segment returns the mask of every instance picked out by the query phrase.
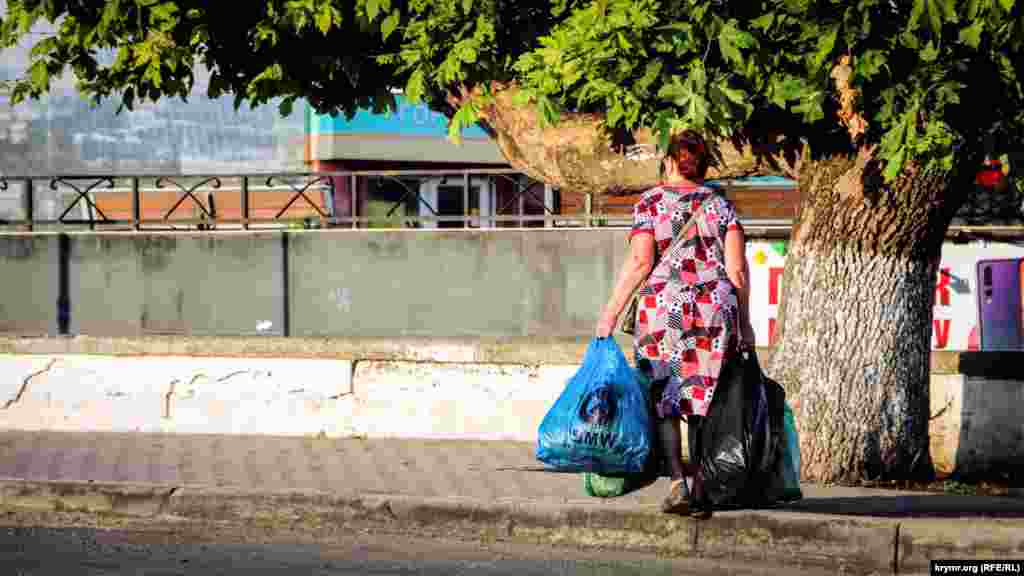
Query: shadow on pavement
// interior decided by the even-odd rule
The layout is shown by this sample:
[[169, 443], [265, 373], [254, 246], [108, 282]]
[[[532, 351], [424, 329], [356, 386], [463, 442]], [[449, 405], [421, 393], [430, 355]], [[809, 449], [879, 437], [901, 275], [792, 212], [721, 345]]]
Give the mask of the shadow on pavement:
[[899, 496], [872, 496], [852, 497], [808, 498], [795, 502], [778, 506], [774, 510], [782, 510], [820, 514], [881, 517], [941, 517], [945, 518], [966, 517], [1024, 518], [1024, 499], [1008, 498], [945, 495], [901, 495]]

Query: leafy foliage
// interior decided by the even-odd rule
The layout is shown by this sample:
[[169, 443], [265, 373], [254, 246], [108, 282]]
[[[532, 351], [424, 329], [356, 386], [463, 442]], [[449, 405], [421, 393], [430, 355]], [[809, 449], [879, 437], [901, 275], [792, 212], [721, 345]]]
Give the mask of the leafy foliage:
[[[307, 98], [319, 111], [352, 114], [360, 107], [393, 108], [392, 88], [402, 88], [412, 100], [425, 100], [452, 116], [452, 136], [476, 120], [481, 101], [463, 100], [460, 109], [451, 108], [446, 97], [470, 86], [487, 89], [492, 81], [515, 81], [549, 121], [563, 111], [602, 112], [610, 128], [652, 127], [662, 133], [688, 126], [726, 137], [745, 127], [757, 129], [766, 113], [782, 119], [786, 135], [804, 138], [822, 152], [850, 147], [850, 140], [835, 117], [839, 107], [832, 72], [842, 54], [851, 56], [849, 82], [856, 95], [854, 106], [866, 121], [865, 143], [877, 145], [891, 178], [910, 160], [927, 169], [950, 170], [965, 148], [1000, 155], [1022, 138], [1024, 98], [1019, 72], [1024, 64], [1024, 13], [1016, 0], [586, 0], [552, 0], [546, 3], [491, 0], [256, 0], [246, 3], [148, 0], [112, 0], [104, 3], [61, 0], [9, 0], [0, 30], [3, 47], [16, 44], [41, 20], [57, 23], [57, 34], [36, 44], [30, 71], [14, 85], [14, 100], [43, 95], [54, 77], [70, 67], [85, 94], [98, 98], [117, 95], [129, 108], [136, 100], [188, 95], [200, 63], [212, 72], [208, 94], [234, 93], [237, 102], [259, 104], [283, 95], [285, 109], [297, 98]], [[113, 63], [101, 64], [100, 53], [114, 51]]]

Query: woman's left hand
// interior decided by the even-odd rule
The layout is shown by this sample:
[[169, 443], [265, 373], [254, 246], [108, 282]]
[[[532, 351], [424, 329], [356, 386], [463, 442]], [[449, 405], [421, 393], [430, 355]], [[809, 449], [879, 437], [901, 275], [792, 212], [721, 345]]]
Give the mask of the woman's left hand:
[[606, 309], [602, 311], [601, 316], [596, 329], [596, 336], [599, 338], [604, 338], [610, 336], [615, 329], [618, 321], [617, 315], [612, 314]]

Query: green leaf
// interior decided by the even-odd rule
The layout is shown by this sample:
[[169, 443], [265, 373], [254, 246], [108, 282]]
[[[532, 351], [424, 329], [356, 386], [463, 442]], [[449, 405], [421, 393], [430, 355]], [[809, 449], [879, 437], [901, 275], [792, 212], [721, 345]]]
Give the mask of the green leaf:
[[926, 0], [913, 0], [913, 3], [906, 30], [910, 34], [918, 28], [921, 16], [924, 14], [926, 6], [925, 7]]
[[855, 65], [855, 74], [857, 78], [869, 80], [875, 76], [886, 64], [886, 58], [885, 53], [880, 50], [867, 50], [860, 56], [856, 58]]
[[376, 19], [379, 12], [379, 0], [366, 0], [366, 6], [365, 6], [367, 17], [371, 22]]
[[30, 77], [33, 88], [41, 91], [46, 89], [48, 85], [50, 76], [46, 66], [45, 62], [40, 60], [33, 63], [30, 68]]
[[706, 71], [702, 62], [698, 60], [693, 63], [689, 68], [689, 74], [687, 78], [687, 84], [691, 85], [696, 92], [703, 93], [707, 82], [707, 78]]
[[797, 113], [802, 114], [805, 122], [812, 123], [816, 122], [824, 118], [824, 114], [822, 108], [822, 103], [824, 99], [824, 92], [819, 91], [815, 91], [805, 95], [801, 98], [800, 103], [793, 107], [793, 111]]
[[400, 21], [400, 14], [397, 10], [388, 15], [382, 23], [381, 28], [382, 36], [385, 42], [398, 26]]
[[468, 103], [461, 106], [453, 116], [449, 123], [448, 135], [450, 140], [458, 145], [462, 140], [461, 136], [463, 129], [471, 124], [475, 119], [475, 114]]
[[812, 70], [819, 70], [832, 53], [838, 34], [838, 26], [833, 26], [821, 36], [819, 38], [816, 51], [812, 63]]
[[887, 159], [885, 168], [883, 172], [883, 176], [887, 182], [892, 182], [901, 172], [905, 161], [907, 148], [904, 146], [896, 150], [893, 156]]
[[422, 68], [416, 68], [410, 75], [404, 91], [406, 96], [411, 103], [419, 103], [422, 99], [426, 87], [424, 73]]
[[782, 78], [773, 78], [770, 90], [771, 96], [771, 101], [781, 107], [785, 108], [788, 102], [799, 98], [802, 94], [805, 87], [803, 82], [798, 78], [791, 76], [787, 76]]
[[623, 118], [625, 113], [622, 104], [621, 100], [616, 99], [606, 114], [606, 122], [608, 126], [614, 127], [618, 125], [619, 121]]
[[938, 4], [940, 0], [928, 0], [928, 9], [929, 23], [932, 33], [937, 37], [941, 36], [942, 26], [942, 15]]
[[999, 0], [1000, 7], [1002, 8], [1004, 12], [1008, 14], [1012, 12], [1013, 8], [1015, 7], [1016, 1], [1014, 0]]
[[704, 128], [707, 121], [708, 113], [708, 104], [706, 99], [702, 95], [692, 94], [688, 99], [688, 104], [685, 119], [695, 129], [700, 130]]
[[290, 117], [293, 111], [294, 102], [295, 98], [286, 98], [282, 101], [281, 101], [278, 107], [280, 116], [284, 118]]
[[325, 4], [323, 8], [316, 14], [315, 21], [316, 25], [322, 34], [326, 35], [330, 30], [332, 23], [332, 16], [329, 4]]
[[462, 3], [463, 10], [465, 14], [470, 14], [473, 7], [473, 0], [463, 0]]
[[672, 22], [667, 24], [661, 25], [655, 28], [655, 30], [660, 31], [674, 31], [688, 33], [692, 30], [692, 26], [688, 23], [684, 22]]
[[514, 93], [512, 98], [512, 102], [514, 106], [518, 107], [522, 107], [528, 105], [531, 100], [531, 93], [528, 89], [524, 89]]
[[658, 92], [657, 96], [664, 101], [671, 102], [679, 106], [683, 106], [685, 102], [686, 91], [678, 76], [673, 76], [669, 82], [664, 83]]
[[751, 26], [759, 29], [765, 31], [773, 25], [775, 17], [775, 13], [769, 12], [751, 21]]
[[753, 36], [747, 32], [736, 29], [733, 22], [728, 22], [721, 30], [718, 36], [719, 47], [723, 57], [728, 61], [738, 66], [743, 65], [743, 58], [739, 48], [750, 48], [756, 45], [756, 41]]
[[29, 53], [30, 57], [34, 59], [44, 56], [53, 51], [59, 46], [58, 41], [56, 37], [49, 37], [41, 40], [32, 47]]
[[734, 88], [725, 83], [723, 83], [715, 86], [726, 96], [726, 98], [731, 102], [738, 105], [749, 105], [750, 100], [745, 92]]
[[667, 150], [671, 137], [671, 124], [670, 113], [663, 111], [658, 114], [655, 124], [654, 129], [658, 137], [658, 150], [663, 152]]
[[908, 29], [901, 33], [899, 37], [901, 44], [905, 47], [912, 50], [916, 50], [920, 48], [920, 43], [916, 35], [914, 34]]
[[927, 62], [932, 62], [936, 60], [939, 54], [939, 52], [935, 45], [931, 40], [925, 46], [920, 52], [919, 55], [922, 61]]
[[984, 24], [982, 20], [977, 20], [967, 27], [960, 30], [959, 37], [959, 41], [973, 48], [977, 48], [979, 46], [981, 39], [981, 35], [984, 28]]
[[647, 95], [650, 86], [658, 79], [663, 65], [660, 59], [655, 58], [650, 60], [646, 65], [644, 74], [634, 85], [635, 91], [640, 95]]
[[725, 26], [720, 33], [718, 39], [719, 49], [724, 59], [736, 65], [742, 65], [742, 55], [736, 46], [730, 33], [731, 29]]
[[978, 17], [980, 11], [981, 5], [982, 0], [967, 0], [966, 4], [967, 4], [965, 16], [966, 16], [966, 20], [971, 21]]
[[546, 127], [555, 124], [559, 118], [559, 114], [552, 100], [546, 96], [541, 95], [537, 99], [541, 114], [542, 125]]
[[160, 21], [174, 20], [175, 15], [179, 9], [177, 5], [171, 2], [164, 2], [153, 7], [150, 12], [150, 22], [154, 23]]

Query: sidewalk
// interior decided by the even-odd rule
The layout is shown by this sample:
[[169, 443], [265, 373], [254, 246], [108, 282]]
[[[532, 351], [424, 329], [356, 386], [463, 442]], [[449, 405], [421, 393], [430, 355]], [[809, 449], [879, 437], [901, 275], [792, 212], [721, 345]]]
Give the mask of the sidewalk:
[[719, 512], [706, 523], [658, 513], [658, 503], [667, 490], [667, 479], [619, 499], [603, 500], [586, 497], [580, 476], [542, 471], [530, 444], [503, 442], [335, 439], [0, 431], [0, 504], [9, 506], [84, 509], [132, 514], [167, 514], [207, 519], [294, 520], [394, 529], [415, 527], [420, 534], [428, 533], [648, 549], [679, 556], [754, 558], [843, 565], [864, 573], [927, 573], [929, 558], [1024, 558], [1024, 499], [928, 494], [882, 490], [804, 486], [805, 500], [772, 510]]

